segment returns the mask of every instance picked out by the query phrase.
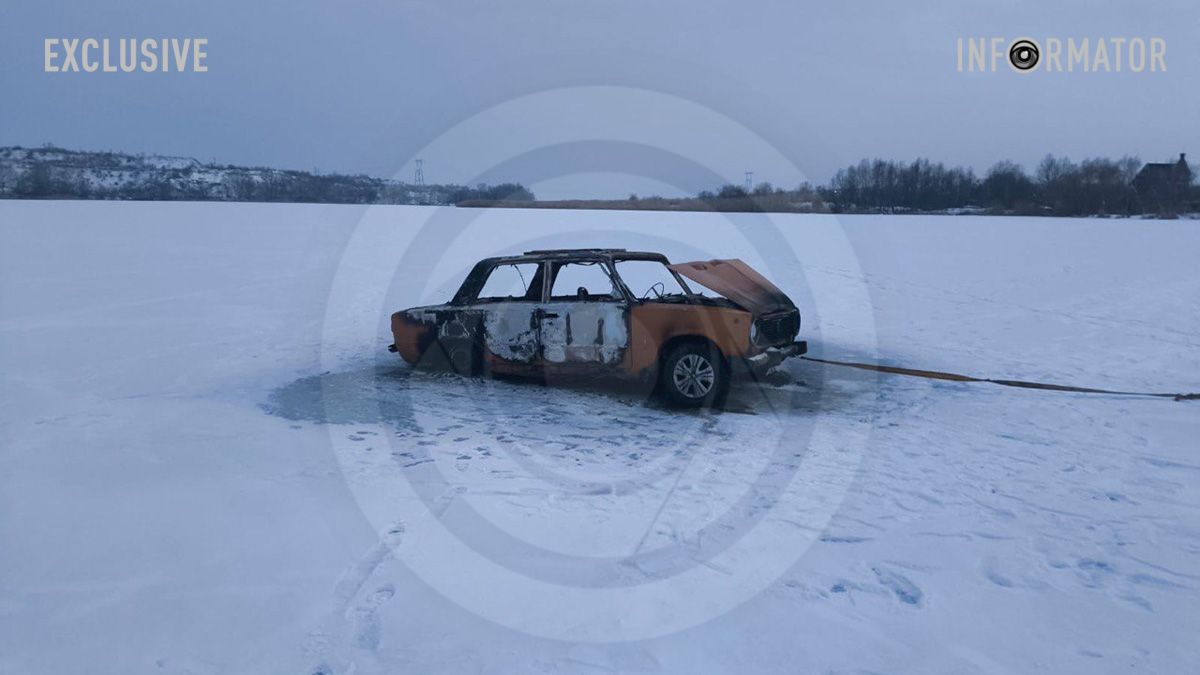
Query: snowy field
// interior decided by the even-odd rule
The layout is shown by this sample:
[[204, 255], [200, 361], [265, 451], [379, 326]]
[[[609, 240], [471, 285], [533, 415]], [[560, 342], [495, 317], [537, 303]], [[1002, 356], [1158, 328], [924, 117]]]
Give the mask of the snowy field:
[[386, 352], [390, 311], [448, 298], [470, 265], [483, 256], [538, 248], [604, 246], [659, 250], [676, 260], [742, 256], [797, 300], [814, 356], [1121, 389], [1200, 392], [1200, 229], [1195, 222], [965, 217], [842, 217], [174, 203], [0, 202], [0, 673], [471, 673], [714, 672], [1179, 673], [1200, 671], [1200, 402], [1042, 392], [887, 376], [804, 362], [789, 363], [790, 384], [737, 386], [727, 411], [671, 411], [611, 383], [548, 388], [532, 382], [470, 380], [413, 371]]

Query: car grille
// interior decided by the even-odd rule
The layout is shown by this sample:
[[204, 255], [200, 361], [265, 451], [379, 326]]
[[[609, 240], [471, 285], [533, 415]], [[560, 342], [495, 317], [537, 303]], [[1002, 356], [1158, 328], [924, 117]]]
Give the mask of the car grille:
[[787, 312], [760, 318], [757, 323], [758, 329], [758, 336], [757, 341], [759, 345], [776, 345], [792, 342], [798, 333], [801, 321], [799, 311], [794, 309]]

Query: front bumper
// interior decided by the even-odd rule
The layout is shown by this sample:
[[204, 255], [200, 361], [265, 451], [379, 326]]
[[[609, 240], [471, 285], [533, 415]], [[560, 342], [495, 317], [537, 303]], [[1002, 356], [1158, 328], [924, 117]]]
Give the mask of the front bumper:
[[745, 359], [746, 364], [751, 371], [757, 373], [764, 373], [778, 365], [785, 359], [807, 353], [807, 341], [798, 341], [787, 345], [768, 348], [761, 353]]

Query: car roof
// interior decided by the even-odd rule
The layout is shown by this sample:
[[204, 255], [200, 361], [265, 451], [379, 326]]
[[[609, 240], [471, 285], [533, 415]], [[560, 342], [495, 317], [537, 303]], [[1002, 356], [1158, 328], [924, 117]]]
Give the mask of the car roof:
[[495, 257], [486, 259], [480, 263], [494, 264], [528, 262], [586, 260], [650, 260], [657, 261], [667, 264], [668, 260], [662, 253], [639, 251], [629, 251], [625, 249], [613, 248], [579, 248], [577, 249], [552, 249], [527, 251], [520, 255]]

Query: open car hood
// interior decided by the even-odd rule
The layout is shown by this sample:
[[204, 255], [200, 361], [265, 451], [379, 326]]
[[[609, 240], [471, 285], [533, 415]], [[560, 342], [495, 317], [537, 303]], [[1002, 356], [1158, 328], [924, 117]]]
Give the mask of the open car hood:
[[729, 300], [758, 316], [794, 309], [795, 305], [784, 292], [740, 259], [727, 259], [679, 263], [668, 265], [670, 269], [725, 296]]

